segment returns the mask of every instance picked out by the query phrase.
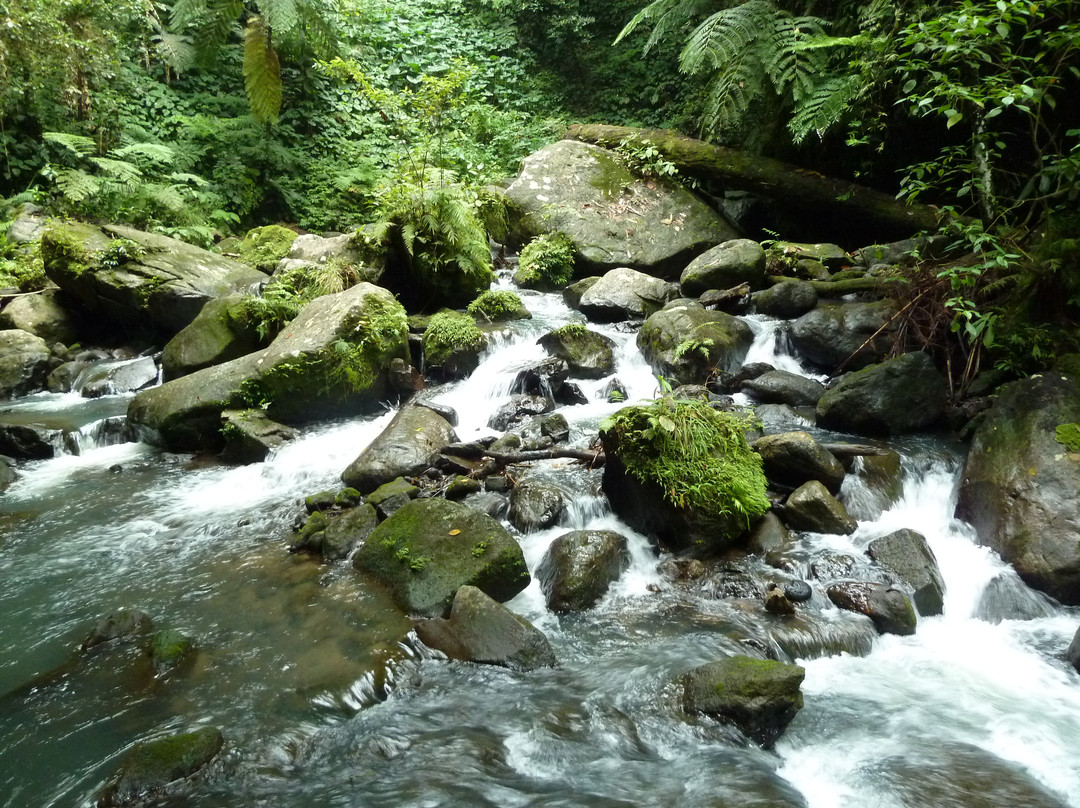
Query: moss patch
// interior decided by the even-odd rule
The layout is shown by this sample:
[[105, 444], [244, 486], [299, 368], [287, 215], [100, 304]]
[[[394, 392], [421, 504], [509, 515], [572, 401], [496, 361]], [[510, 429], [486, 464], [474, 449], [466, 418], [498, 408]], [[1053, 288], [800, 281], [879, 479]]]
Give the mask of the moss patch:
[[522, 319], [529, 319], [533, 316], [525, 307], [519, 295], [507, 290], [489, 290], [484, 292], [467, 306], [466, 313], [479, 320], [485, 320], [493, 322]]
[[296, 233], [280, 225], [269, 225], [264, 227], [256, 228], [247, 233], [238, 248], [240, 260], [250, 264], [263, 271], [272, 271], [275, 264], [287, 255], [297, 237]]
[[519, 270], [514, 276], [514, 282], [523, 287], [543, 291], [553, 291], [566, 285], [573, 276], [575, 251], [571, 238], [560, 232], [539, 236], [523, 248], [519, 257]]
[[601, 423], [601, 434], [616, 438], [619, 454], [629, 473], [642, 482], [659, 485], [669, 503], [680, 508], [693, 508], [723, 516], [737, 516], [748, 524], [764, 514], [770, 506], [760, 456], [748, 446], [743, 431], [750, 425], [748, 418], [712, 409], [706, 401], [664, 397], [650, 404], [624, 408]]
[[453, 354], [468, 351], [479, 351], [485, 346], [486, 339], [471, 317], [460, 312], [444, 311], [432, 316], [424, 335], [423, 343], [426, 362], [430, 366], [442, 366]]
[[1055, 430], [1055, 437], [1056, 441], [1064, 446], [1071, 453], [1080, 453], [1080, 424], [1074, 423], [1064, 423], [1057, 426]]

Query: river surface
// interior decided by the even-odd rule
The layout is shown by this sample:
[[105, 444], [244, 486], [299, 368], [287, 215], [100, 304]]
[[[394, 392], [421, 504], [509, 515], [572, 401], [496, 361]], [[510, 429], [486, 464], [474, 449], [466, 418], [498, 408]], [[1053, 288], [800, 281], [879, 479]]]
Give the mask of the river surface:
[[[1032, 592], [952, 514], [963, 447], [938, 436], [897, 441], [904, 465], [903, 497], [882, 513], [855, 473], [845, 483], [843, 498], [861, 521], [853, 536], [801, 534], [788, 569], [806, 576], [816, 560], [847, 556], [862, 560], [869, 541], [903, 527], [920, 531], [936, 553], [947, 588], [944, 615], [921, 619], [914, 637], [877, 636], [866, 618], [834, 609], [817, 590], [804, 619], [786, 623], [751, 604], [717, 597], [708, 587], [675, 586], [659, 572], [656, 551], [612, 514], [599, 490], [600, 474], [555, 461], [520, 473], [544, 476], [565, 489], [572, 504], [559, 527], [517, 536], [533, 569], [553, 539], [568, 529], [603, 526], [629, 538], [633, 564], [595, 610], [561, 617], [548, 612], [536, 582], [508, 604], [548, 634], [561, 666], [528, 673], [442, 660], [407, 635], [409, 624], [384, 598], [364, 587], [347, 562], [331, 565], [286, 552], [304, 495], [340, 486], [339, 475], [394, 413], [312, 426], [265, 462], [238, 468], [133, 443], [113, 444], [115, 431], [93, 426], [125, 411], [123, 395], [91, 400], [45, 394], [19, 401], [9, 419], [64, 426], [80, 436], [63, 456], [25, 464], [0, 505], [0, 808], [87, 806], [134, 742], [206, 723], [222, 727], [228, 750], [175, 803], [195, 808], [376, 806], [632, 806], [790, 808], [1029, 807], [1080, 806], [1080, 679], [1061, 659], [1080, 617]], [[805, 704], [773, 752], [747, 747], [729, 727], [682, 714], [671, 680], [691, 668], [743, 650], [749, 641], [806, 667]], [[435, 399], [458, 410], [460, 438], [491, 434], [486, 419], [508, 397], [516, 370], [544, 356], [536, 337], [576, 317], [556, 295], [521, 293], [534, 318], [495, 336], [479, 369], [469, 379], [437, 390]], [[199, 650], [185, 670], [157, 679], [135, 649], [92, 654], [72, 665], [73, 650], [101, 616], [128, 606], [196, 638]], [[618, 376], [632, 402], [655, 397], [659, 386], [635, 347], [633, 331], [620, 326], [592, 326], [618, 342]], [[591, 403], [563, 408], [576, 444], [587, 445], [601, 419], [621, 407], [601, 399], [604, 380], [579, 383]], [[810, 375], [778, 345], [782, 324], [751, 317], [756, 337], [750, 359]], [[772, 428], [808, 428], [796, 416]]]

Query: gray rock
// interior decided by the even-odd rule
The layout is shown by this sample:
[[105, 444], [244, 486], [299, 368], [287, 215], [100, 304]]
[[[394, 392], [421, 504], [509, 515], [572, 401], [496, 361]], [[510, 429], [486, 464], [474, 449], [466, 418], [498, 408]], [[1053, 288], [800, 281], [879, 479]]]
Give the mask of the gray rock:
[[695, 254], [737, 236], [721, 217], [693, 194], [674, 183], [647, 181], [632, 175], [612, 152], [576, 141], [562, 140], [527, 157], [520, 175], [507, 191], [507, 197], [523, 211], [520, 239], [556, 230], [566, 233], [575, 244], [577, 266], [587, 274], [600, 274], [615, 267], [625, 266], [661, 275], [678, 273]]
[[556, 657], [545, 635], [524, 618], [515, 614], [480, 590], [471, 586], [462, 586], [455, 595], [449, 618], [436, 618], [416, 624], [417, 635], [426, 645], [447, 654], [450, 658], [505, 667], [515, 670], [526, 671], [557, 665]]
[[[264, 274], [244, 264], [171, 238], [116, 225], [100, 227], [78, 223], [53, 223], [41, 238], [46, 274], [90, 316], [111, 330], [133, 332], [147, 330], [169, 339], [191, 322], [209, 299], [246, 289], [267, 279]], [[134, 241], [142, 252], [140, 256], [128, 258], [115, 255], [115, 238]]]
[[4, 457], [0, 457], [0, 492], [6, 491], [8, 487], [18, 479], [18, 475], [13, 468], [9, 459]]
[[236, 464], [246, 464], [264, 461], [270, 453], [296, 437], [296, 430], [271, 420], [262, 409], [247, 409], [222, 411], [222, 433], [226, 443], [220, 455], [222, 462]]
[[8, 241], [14, 244], [28, 244], [39, 240], [48, 223], [43, 211], [39, 206], [27, 203], [21, 206], [15, 219], [9, 227], [5, 235]]
[[644, 323], [637, 337], [637, 344], [653, 371], [678, 384], [704, 383], [716, 370], [734, 372], [742, 365], [753, 339], [751, 330], [741, 321], [730, 315], [697, 307], [673, 305], [651, 315]]
[[855, 370], [884, 359], [893, 346], [899, 324], [894, 319], [899, 307], [895, 301], [887, 300], [870, 303], [822, 303], [793, 322], [790, 331], [790, 339], [797, 352], [812, 363], [833, 373], [843, 363], [846, 370]]
[[431, 617], [442, 616], [450, 607], [456, 592], [463, 585], [475, 586], [500, 602], [510, 599], [528, 585], [530, 578], [520, 547], [496, 520], [484, 513], [444, 499], [413, 499], [379, 525], [353, 555], [353, 567], [382, 583], [399, 607], [408, 612]]
[[49, 392], [58, 393], [72, 392], [76, 381], [84, 370], [90, 366], [90, 362], [80, 361], [65, 362], [54, 369], [46, 378], [46, 388]]
[[678, 297], [678, 289], [674, 284], [626, 267], [619, 267], [609, 271], [583, 293], [577, 306], [591, 321], [607, 322], [631, 319], [643, 319]]
[[556, 612], [569, 612], [586, 610], [594, 606], [629, 565], [630, 561], [626, 538], [619, 533], [603, 530], [578, 530], [561, 535], [552, 542], [536, 573], [549, 608]]
[[816, 480], [811, 480], [801, 486], [789, 495], [784, 507], [784, 519], [792, 529], [821, 533], [839, 534], [844, 535], [853, 533], [857, 528], [857, 522], [850, 517], [842, 505], [832, 496], [824, 485]]
[[524, 533], [547, 528], [556, 524], [566, 511], [567, 503], [563, 492], [554, 486], [538, 481], [527, 480], [518, 484], [511, 493], [510, 502], [509, 520], [516, 528]]
[[84, 397], [94, 398], [106, 395], [113, 395], [139, 390], [157, 381], [158, 375], [158, 366], [152, 357], [144, 356], [130, 359], [104, 361], [90, 365], [77, 379], [77, 389]]
[[0, 453], [17, 460], [30, 460], [49, 459], [55, 456], [57, 445], [62, 437], [60, 431], [32, 425], [18, 425], [0, 424]]
[[851, 264], [852, 260], [850, 255], [836, 244], [822, 243], [777, 242], [773, 248], [798, 261], [809, 260], [821, 263], [831, 271], [835, 271]]
[[[220, 414], [224, 409], [266, 404], [268, 417], [289, 424], [368, 411], [378, 408], [389, 391], [388, 368], [393, 359], [407, 357], [407, 329], [404, 311], [387, 290], [363, 282], [341, 293], [320, 297], [305, 306], [298, 317], [266, 349], [196, 372], [137, 394], [128, 409], [129, 422], [147, 439], [159, 442], [174, 450], [220, 449]], [[348, 348], [349, 374], [342, 367], [342, 344]]]
[[838, 493], [846, 473], [840, 462], [811, 435], [803, 430], [763, 436], [754, 441], [752, 445], [762, 458], [764, 472], [769, 480], [788, 486], [797, 487], [810, 480], [816, 480], [824, 484], [831, 494]]
[[489, 419], [487, 425], [493, 429], [505, 431], [533, 417], [547, 413], [554, 409], [554, 403], [545, 396], [535, 395], [514, 395], [508, 402], [500, 406]]
[[683, 271], [680, 278], [683, 295], [695, 297], [711, 289], [726, 290], [747, 282], [753, 290], [760, 288], [764, 284], [766, 262], [764, 249], [756, 242], [748, 239], [733, 239], [710, 249], [695, 258]]
[[49, 346], [57, 343], [70, 344], [76, 340], [77, 334], [76, 324], [68, 311], [57, 302], [55, 294], [50, 289], [38, 294], [13, 298], [0, 313], [0, 328], [21, 330], [42, 338]]
[[945, 586], [935, 557], [924, 536], [913, 530], [901, 529], [869, 543], [867, 552], [871, 558], [895, 574], [913, 589], [912, 599], [920, 614], [927, 616], [940, 615], [943, 611]]
[[[352, 234], [344, 234], [332, 237], [324, 237], [313, 234], [305, 234], [297, 237], [293, 242], [286, 258], [316, 264], [324, 263], [330, 260], [336, 260], [346, 264], [360, 264], [364, 262], [364, 253], [357, 245]], [[369, 282], [378, 282], [374, 279], [368, 278]]]
[[798, 317], [814, 309], [818, 302], [818, 295], [811, 283], [795, 280], [785, 280], [769, 288], [754, 293], [751, 297], [751, 307], [759, 313], [783, 319], [788, 319]]
[[1065, 659], [1073, 669], [1080, 673], [1080, 629], [1078, 629], [1065, 653]]
[[257, 350], [260, 342], [258, 332], [229, 316], [229, 312], [246, 297], [238, 293], [207, 301], [194, 320], [168, 341], [163, 351], [161, 360], [165, 380], [172, 380], [201, 369], [226, 362]]
[[51, 354], [44, 340], [27, 332], [17, 329], [0, 330], [0, 399], [26, 395], [42, 390], [48, 373]]
[[754, 527], [747, 542], [747, 549], [752, 553], [763, 556], [786, 546], [791, 542], [791, 534], [777, 515], [769, 510]]
[[1076, 441], [1080, 430], [1080, 385], [1074, 377], [1048, 373], [1004, 386], [973, 435], [960, 486], [955, 516], [973, 524], [979, 542], [993, 549], [1014, 567], [1024, 582], [1068, 605], [1080, 605], [1080, 510], [1076, 491], [1080, 490], [1080, 455]]
[[847, 581], [830, 585], [826, 590], [829, 598], [838, 608], [866, 615], [871, 619], [879, 633], [905, 636], [915, 634], [917, 622], [916, 612], [910, 600], [900, 589], [885, 584], [856, 581]]
[[764, 660], [743, 656], [734, 656], [696, 668], [681, 677], [684, 709], [692, 713], [704, 713], [734, 724], [751, 739], [765, 747], [771, 747], [781, 735], [803, 705], [801, 685], [806, 673], [802, 667], [771, 660]]
[[796, 407], [804, 406], [815, 407], [827, 389], [820, 382], [787, 371], [771, 370], [755, 378], [744, 381], [740, 385], [740, 389], [747, 393], [757, 401], [764, 403], [779, 404], [786, 404]]
[[845, 491], [842, 498], [846, 507], [852, 515], [859, 519], [876, 520], [884, 510], [897, 503], [903, 495], [903, 472], [899, 454], [891, 449], [880, 455], [866, 455], [857, 459], [850, 472], [862, 481], [863, 486]]
[[191, 777], [207, 765], [218, 755], [224, 744], [223, 736], [217, 727], [204, 727], [193, 732], [170, 735], [136, 745], [124, 760], [119, 771], [98, 797], [97, 805], [105, 808], [113, 806], [143, 805], [161, 795], [170, 783]]
[[124, 609], [113, 613], [102, 619], [81, 643], [79, 647], [80, 651], [84, 652], [104, 643], [120, 640], [127, 640], [136, 639], [149, 634], [153, 631], [153, 620], [144, 612], [133, 609]]
[[1043, 593], [1030, 588], [1011, 570], [995, 576], [985, 587], [980, 597], [974, 616], [981, 620], [993, 624], [999, 624], [1004, 620], [1030, 620], [1051, 617], [1058, 613], [1059, 604]]
[[441, 415], [426, 407], [408, 405], [403, 407], [383, 431], [342, 473], [342, 481], [365, 494], [398, 477], [420, 474], [429, 467], [440, 450], [457, 439], [452, 426]]
[[615, 366], [614, 349], [616, 344], [609, 338], [580, 326], [565, 326], [540, 337], [537, 341], [549, 354], [566, 362], [570, 375], [577, 377], [590, 379], [601, 378], [614, 372]]
[[844, 376], [835, 386], [826, 391], [817, 404], [818, 425], [825, 428], [865, 435], [896, 435], [921, 430], [935, 423], [944, 411], [948, 394], [948, 383], [926, 354], [918, 352], [904, 355]]
[[337, 517], [328, 520], [321, 543], [320, 550], [324, 560], [331, 561], [346, 558], [354, 549], [366, 541], [379, 522], [375, 509], [372, 505], [365, 503], [349, 510]]
[[572, 309], [578, 309], [583, 295], [594, 285], [601, 280], [601, 276], [590, 276], [570, 284], [562, 290], [562, 295], [563, 299], [567, 306]]

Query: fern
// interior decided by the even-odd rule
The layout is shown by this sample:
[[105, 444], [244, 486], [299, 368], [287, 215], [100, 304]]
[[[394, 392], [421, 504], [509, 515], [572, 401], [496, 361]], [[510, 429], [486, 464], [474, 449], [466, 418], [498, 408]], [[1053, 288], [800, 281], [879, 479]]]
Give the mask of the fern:
[[800, 100], [787, 125], [795, 143], [801, 143], [810, 132], [816, 132], [820, 135], [833, 124], [840, 120], [862, 88], [862, 83], [858, 76], [831, 76], [822, 81], [805, 97]]
[[274, 32], [280, 35], [291, 31], [299, 22], [300, 16], [295, 0], [259, 0], [259, 9], [266, 24]]
[[79, 158], [94, 154], [97, 150], [97, 145], [93, 139], [88, 137], [74, 134], [57, 132], [46, 132], [42, 134], [43, 141], [60, 146]]
[[57, 188], [63, 196], [76, 203], [80, 203], [98, 194], [102, 188], [102, 182], [100, 178], [92, 175], [80, 169], [57, 168], [53, 167], [53, 180]]
[[245, 41], [243, 67], [245, 86], [254, 116], [262, 123], [276, 122], [280, 111], [282, 99], [282, 88], [280, 66], [276, 51], [272, 47], [270, 30], [264, 19], [258, 16], [254, 16], [249, 19], [245, 32]]

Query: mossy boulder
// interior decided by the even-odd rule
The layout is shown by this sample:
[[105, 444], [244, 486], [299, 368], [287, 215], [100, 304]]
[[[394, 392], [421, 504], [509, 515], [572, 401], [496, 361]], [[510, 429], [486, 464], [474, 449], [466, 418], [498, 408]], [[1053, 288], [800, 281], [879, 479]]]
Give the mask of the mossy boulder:
[[406, 316], [404, 310], [387, 290], [363, 282], [343, 292], [316, 298], [283, 330], [268, 348], [188, 375], [137, 395], [128, 407], [129, 421], [148, 439], [174, 450], [220, 449], [224, 442], [219, 429], [223, 409], [263, 407], [271, 419], [290, 424], [375, 410], [390, 393], [388, 369], [393, 359], [408, 357]]
[[424, 332], [423, 343], [425, 366], [429, 368], [439, 368], [445, 375], [456, 378], [464, 378], [478, 367], [481, 354], [488, 344], [488, 340], [471, 316], [456, 311], [442, 311], [431, 317]]
[[895, 301], [821, 303], [792, 323], [789, 335], [794, 349], [809, 362], [830, 372], [835, 372], [842, 364], [846, 370], [856, 370], [884, 359], [893, 347], [899, 326], [896, 315], [900, 307]]
[[433, 498], [412, 500], [380, 524], [353, 556], [353, 567], [383, 584], [400, 608], [410, 613], [431, 617], [443, 616], [451, 606], [455, 594], [461, 586], [475, 586], [499, 602], [509, 600], [529, 584], [530, 576], [520, 547], [501, 524], [487, 514], [448, 500]]
[[266, 275], [245, 264], [167, 237], [117, 225], [99, 226], [77, 223], [53, 223], [42, 237], [42, 251], [47, 275], [85, 315], [84, 319], [111, 335], [118, 333], [149, 333], [161, 338], [169, 339], [194, 320], [208, 300], [243, 290], [266, 280]]
[[565, 361], [571, 376], [590, 379], [601, 378], [614, 372], [615, 366], [614, 350], [616, 345], [611, 339], [588, 329], [583, 325], [575, 323], [563, 326], [541, 337], [537, 341], [550, 355]]
[[618, 267], [607, 272], [596, 282], [590, 285], [581, 295], [575, 307], [594, 322], [609, 322], [625, 320], [642, 320], [679, 296], [678, 285], [628, 267]]
[[260, 346], [260, 339], [256, 329], [244, 320], [231, 316], [231, 312], [246, 298], [246, 294], [236, 293], [207, 301], [194, 320], [168, 341], [163, 350], [161, 361], [165, 381], [175, 379], [201, 369], [226, 362], [257, 350]]
[[895, 435], [917, 431], [933, 425], [945, 411], [948, 395], [948, 383], [926, 353], [914, 352], [845, 375], [819, 399], [816, 410], [818, 426], [863, 435]]
[[416, 624], [417, 636], [427, 645], [446, 654], [452, 659], [495, 665], [523, 671], [556, 666], [557, 659], [545, 635], [524, 618], [514, 613], [476, 587], [463, 585], [455, 594], [449, 618], [433, 618]]
[[135, 609], [122, 609], [107, 616], [101, 620], [80, 644], [79, 651], [85, 652], [99, 645], [115, 641], [128, 641], [142, 637], [153, 631], [154, 624], [152, 618], [142, 611]]
[[523, 211], [517, 234], [520, 241], [542, 233], [561, 231], [574, 243], [576, 266], [586, 274], [600, 274], [612, 268], [623, 266], [670, 277], [681, 271], [692, 258], [708, 248], [738, 236], [721, 217], [696, 196], [675, 183], [643, 179], [632, 174], [611, 151], [580, 142], [564, 140], [548, 146], [525, 159], [521, 174], [507, 191], [507, 197]]
[[223, 410], [221, 432], [225, 444], [219, 457], [226, 463], [245, 464], [265, 461], [270, 453], [296, 437], [296, 431], [290, 427], [271, 420], [263, 409]]
[[546, 292], [551, 292], [565, 287], [573, 277], [575, 256], [574, 244], [566, 234], [558, 232], [540, 234], [523, 247], [520, 254], [518, 268], [513, 277], [514, 282], [522, 288]]
[[884, 584], [858, 581], [843, 581], [829, 586], [826, 591], [829, 598], [838, 608], [863, 614], [870, 618], [879, 633], [906, 636], [914, 634], [917, 626], [917, 614], [911, 601], [905, 593], [896, 587]]
[[523, 533], [545, 529], [555, 525], [566, 512], [568, 503], [566, 494], [559, 488], [542, 480], [525, 480], [516, 485], [510, 497], [509, 520], [513, 526]]
[[159, 676], [164, 675], [181, 666], [184, 662], [189, 660], [195, 648], [193, 639], [179, 630], [173, 629], [165, 629], [154, 633], [147, 649], [155, 674]]
[[420, 474], [430, 466], [441, 449], [456, 440], [454, 429], [444, 417], [427, 407], [408, 405], [403, 407], [378, 437], [367, 446], [342, 474], [342, 479], [345, 484], [366, 494], [398, 477]]
[[264, 273], [272, 273], [280, 260], [288, 255], [298, 236], [294, 231], [280, 225], [269, 225], [252, 229], [246, 233], [238, 246], [238, 253], [241, 261], [252, 265]]
[[220, 752], [224, 744], [222, 733], [216, 727], [205, 727], [195, 731], [167, 736], [136, 745], [122, 763], [120, 770], [98, 797], [97, 805], [102, 807], [138, 805], [159, 796], [170, 783], [191, 777], [211, 762]]
[[46, 378], [49, 372], [51, 355], [48, 346], [43, 339], [27, 332], [17, 329], [0, 330], [0, 399], [30, 394], [44, 389]]
[[980, 543], [992, 548], [1014, 567], [1026, 583], [1068, 605], [1080, 605], [1080, 503], [1076, 494], [1080, 487], [1080, 454], [1071, 450], [1070, 430], [1061, 426], [1080, 423], [1080, 382], [1074, 377], [1052, 372], [1004, 386], [974, 433], [964, 467], [955, 515], [973, 525]]
[[739, 386], [741, 391], [750, 395], [754, 400], [762, 403], [785, 404], [795, 407], [814, 407], [827, 390], [819, 381], [782, 370], [771, 370], [753, 378], [742, 381]]
[[688, 712], [706, 714], [733, 724], [752, 740], [764, 747], [772, 747], [804, 704], [801, 689], [806, 672], [801, 666], [737, 655], [693, 669], [680, 678], [683, 708]]
[[769, 508], [760, 456], [749, 447], [743, 433], [749, 421], [735, 414], [718, 412], [703, 400], [662, 399], [652, 404], [624, 408], [602, 423], [600, 433], [607, 458], [602, 485], [616, 513], [633, 528], [673, 550], [689, 549], [704, 554], [725, 548], [737, 542]]
[[747, 282], [752, 289], [760, 289], [764, 283], [766, 266], [765, 250], [758, 243], [748, 239], [733, 239], [711, 248], [694, 259], [681, 273], [680, 282], [684, 296], [695, 297], [711, 289], [726, 290]]
[[846, 473], [840, 462], [811, 435], [803, 430], [763, 436], [754, 441], [752, 446], [762, 457], [764, 472], [771, 481], [787, 486], [797, 487], [810, 480], [818, 480], [833, 494], [838, 493]]
[[356, 506], [336, 517], [329, 519], [317, 548], [315, 548], [325, 560], [330, 561], [346, 558], [352, 550], [366, 540], [377, 525], [379, 520], [375, 509], [372, 505], [366, 503]]
[[626, 537], [616, 532], [605, 530], [577, 530], [559, 536], [550, 545], [536, 573], [549, 608], [557, 612], [571, 612], [589, 609], [596, 604], [629, 565], [630, 560]]
[[857, 529], [857, 522], [847, 512], [843, 505], [832, 496], [826, 486], [817, 480], [810, 480], [800, 486], [790, 494], [784, 505], [783, 518], [792, 529], [819, 533], [849, 535]]
[[519, 296], [510, 290], [489, 290], [484, 292], [468, 305], [465, 312], [470, 315], [478, 322], [503, 322], [524, 319], [531, 319], [532, 315], [525, 306]]
[[747, 325], [733, 316], [720, 312], [706, 310], [698, 306], [675, 303], [651, 315], [644, 323], [637, 337], [637, 344], [645, 359], [656, 373], [677, 384], [703, 384], [716, 370], [733, 373], [741, 366], [753, 341], [752, 333]]
[[66, 308], [60, 304], [54, 291], [46, 290], [40, 294], [17, 297], [9, 301], [0, 314], [0, 328], [21, 330], [41, 338], [49, 345], [60, 343], [67, 345], [77, 340], [77, 324]]
[[770, 316], [785, 319], [798, 317], [814, 309], [818, 302], [818, 294], [810, 282], [788, 279], [776, 284], [769, 288], [754, 293], [751, 297], [751, 306], [756, 312]]

